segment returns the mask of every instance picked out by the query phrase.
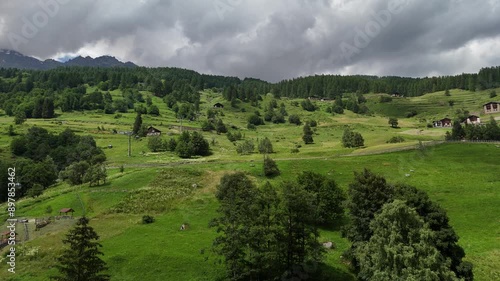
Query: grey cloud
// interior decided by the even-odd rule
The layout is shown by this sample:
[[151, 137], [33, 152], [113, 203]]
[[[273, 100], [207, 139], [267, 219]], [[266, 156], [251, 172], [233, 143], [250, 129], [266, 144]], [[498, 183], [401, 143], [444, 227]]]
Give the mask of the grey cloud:
[[[85, 1], [69, 0], [27, 43], [19, 45], [19, 52], [47, 59], [58, 53], [88, 52], [113, 55], [145, 66], [173, 66], [189, 68], [200, 72], [244, 77], [249, 76], [274, 81], [310, 74], [329, 73], [424, 76], [432, 74], [453, 74], [470, 71], [477, 71], [479, 66], [500, 65], [499, 53], [484, 51], [500, 43], [499, 1], [459, 0], [428, 1], [420, 0], [391, 0], [404, 4], [401, 13], [393, 14], [387, 26], [381, 27], [377, 35], [370, 38], [369, 42], [347, 61], [340, 47], [342, 43], [353, 45], [357, 30], [364, 30], [370, 21], [377, 21], [372, 13], [381, 13], [388, 9], [388, 1], [376, 0], [367, 1], [357, 0], [275, 1], [253, 0], [197, 0], [172, 1], [149, 0], [103, 1], [91, 0]], [[42, 9], [36, 0], [0, 1], [0, 48], [12, 48], [8, 34], [21, 34], [24, 19], [30, 19]], [[45, 3], [58, 0], [41, 0]]]

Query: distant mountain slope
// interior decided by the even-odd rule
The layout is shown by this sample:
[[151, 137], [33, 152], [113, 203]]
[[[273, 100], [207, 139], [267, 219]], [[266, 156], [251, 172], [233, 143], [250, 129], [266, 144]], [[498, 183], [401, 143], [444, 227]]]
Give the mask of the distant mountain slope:
[[98, 67], [134, 67], [138, 66], [131, 62], [122, 62], [111, 56], [102, 56], [97, 58], [85, 57], [79, 56], [73, 59], [63, 63], [50, 59], [42, 61], [32, 57], [26, 56], [16, 51], [3, 49], [0, 49], [0, 68], [14, 68], [25, 69], [44, 70], [51, 69], [62, 66], [75, 66]]

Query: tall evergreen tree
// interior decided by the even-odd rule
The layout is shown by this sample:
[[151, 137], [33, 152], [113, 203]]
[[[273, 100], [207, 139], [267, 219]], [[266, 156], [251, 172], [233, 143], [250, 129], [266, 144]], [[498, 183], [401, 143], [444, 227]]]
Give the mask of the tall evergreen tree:
[[82, 217], [77, 222], [75, 227], [66, 235], [66, 239], [63, 240], [63, 243], [69, 245], [69, 248], [65, 249], [63, 253], [58, 259], [60, 264], [56, 266], [59, 271], [60, 275], [51, 277], [52, 280], [63, 281], [106, 281], [110, 279], [110, 275], [102, 273], [107, 269], [106, 263], [98, 257], [103, 254], [99, 248], [103, 246], [96, 241], [100, 238], [91, 226], [88, 225], [89, 221], [87, 217]]
[[54, 116], [54, 102], [53, 100], [49, 98], [45, 98], [43, 104], [42, 110], [41, 117], [46, 119], [53, 118]]
[[140, 132], [142, 124], [142, 118], [141, 113], [137, 113], [133, 127], [133, 134], [136, 135]]
[[227, 270], [227, 275], [230, 280], [247, 280], [250, 273], [248, 259], [247, 255], [248, 251], [247, 246], [251, 241], [249, 233], [249, 227], [252, 223], [254, 212], [253, 205], [256, 195], [256, 187], [242, 172], [223, 176], [220, 183], [217, 187], [216, 196], [220, 204], [218, 212], [220, 216], [212, 221], [211, 226], [216, 227], [218, 233], [222, 233], [214, 240], [215, 251], [224, 257]]

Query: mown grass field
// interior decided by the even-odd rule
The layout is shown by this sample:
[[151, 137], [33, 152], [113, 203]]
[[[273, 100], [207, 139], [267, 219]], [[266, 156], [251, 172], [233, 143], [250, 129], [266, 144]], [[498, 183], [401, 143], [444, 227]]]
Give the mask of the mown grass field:
[[[222, 275], [224, 269], [210, 250], [215, 231], [207, 226], [209, 221], [216, 216], [217, 203], [213, 194], [220, 177], [225, 173], [244, 170], [259, 186], [268, 180], [262, 176], [262, 156], [257, 154], [242, 156], [236, 155], [235, 146], [223, 135], [204, 133], [206, 139], [216, 144], [212, 146], [213, 155], [205, 158], [182, 160], [172, 153], [150, 153], [147, 147], [147, 139], [132, 141], [132, 157], [127, 157], [127, 136], [110, 133], [114, 129], [125, 132], [131, 129], [135, 116], [133, 112], [122, 114], [122, 118], [96, 113], [59, 113], [57, 120], [28, 120], [25, 124], [15, 127], [16, 132], [24, 132], [33, 125], [42, 126], [56, 133], [68, 127], [80, 134], [91, 134], [107, 154], [109, 179], [107, 185], [90, 188], [86, 186], [71, 187], [63, 183], [49, 189], [39, 198], [18, 201], [17, 217], [38, 218], [56, 215], [59, 209], [69, 207], [76, 210], [75, 216], [87, 215], [91, 217], [91, 224], [100, 235], [112, 280], [215, 280]], [[392, 129], [387, 123], [388, 110], [401, 101], [395, 99], [389, 104], [375, 104], [375, 95], [369, 98], [369, 106], [375, 113], [372, 117], [349, 113], [333, 116], [325, 112], [327, 103], [317, 103], [322, 110], [307, 112], [291, 105], [291, 100], [283, 100], [289, 114], [298, 114], [304, 122], [313, 119], [318, 121], [313, 144], [305, 146], [301, 140], [302, 126], [286, 124], [261, 126], [255, 131], [246, 129], [246, 118], [256, 110], [264, 111], [241, 103], [235, 109], [211, 92], [202, 95], [202, 121], [207, 110], [215, 101], [225, 104], [223, 120], [226, 125], [239, 127], [247, 140], [268, 137], [272, 140], [276, 153], [270, 156], [276, 160], [283, 175], [269, 181], [277, 186], [282, 180], [293, 180], [299, 172], [307, 170], [323, 173], [336, 180], [344, 190], [353, 179], [353, 171], [359, 171], [366, 167], [384, 176], [391, 182], [404, 182], [424, 190], [447, 210], [452, 225], [460, 237], [459, 243], [466, 251], [466, 260], [474, 263], [476, 280], [500, 280], [500, 228], [498, 218], [500, 214], [500, 177], [500, 149], [497, 144], [446, 144], [429, 147], [423, 151], [416, 150], [363, 156], [359, 155], [416, 145], [419, 141], [442, 140], [446, 129], [427, 129], [419, 117], [399, 119], [400, 129]], [[23, 256], [19, 258], [15, 275], [8, 273], [6, 264], [2, 262], [0, 268], [0, 280], [46, 280], [57, 271], [53, 267], [62, 248], [61, 240], [72, 224], [71, 220], [60, 220], [37, 232], [30, 232], [30, 241], [24, 244], [28, 248], [39, 247], [37, 256]], [[321, 241], [333, 241], [337, 247], [326, 255], [327, 270], [331, 271], [336, 280], [355, 280], [339, 257], [350, 244], [339, 234], [338, 227], [321, 231]], [[161, 117], [143, 116], [144, 124], [153, 125], [167, 134], [176, 135], [179, 131], [167, 129], [169, 125], [179, 125], [178, 121], [159, 98], [153, 97], [153, 102], [160, 107]], [[426, 105], [425, 112], [420, 112], [425, 107], [417, 107], [420, 114], [427, 116], [447, 114], [441, 105], [432, 102], [432, 96], [447, 98], [442, 92], [404, 100]], [[343, 148], [340, 143], [343, 130], [347, 125], [364, 135], [366, 148], [356, 150]], [[13, 124], [11, 117], [0, 116], [0, 156], [7, 157], [11, 137], [5, 135], [8, 125]], [[471, 102], [466, 93], [453, 90], [450, 96], [460, 104], [459, 95], [463, 95], [463, 106], [472, 112], [479, 101]], [[144, 214], [153, 214], [157, 221], [149, 225], [139, 224]], [[393, 136], [403, 136], [407, 141], [400, 144], [385, 144]], [[296, 154], [290, 152], [297, 144], [301, 144], [300, 152]], [[201, 122], [185, 122], [186, 126], [199, 127]], [[184, 222], [189, 225], [188, 230], [180, 232], [179, 228]], [[125, 168], [124, 174], [119, 172], [118, 167], [123, 164]], [[97, 126], [104, 126], [106, 131], [98, 131]], [[116, 213], [117, 207], [128, 212]], [[50, 206], [53, 211], [49, 214], [46, 209]], [[119, 93], [114, 91], [113, 96], [119, 98]], [[6, 214], [0, 214], [0, 218], [6, 219]], [[159, 165], [174, 165], [167, 168]], [[264, 104], [272, 97], [266, 97]]]

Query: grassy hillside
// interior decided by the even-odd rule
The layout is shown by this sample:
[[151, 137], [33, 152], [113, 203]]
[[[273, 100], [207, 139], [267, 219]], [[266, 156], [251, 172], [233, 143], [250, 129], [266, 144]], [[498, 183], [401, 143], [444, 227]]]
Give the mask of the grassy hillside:
[[[85, 214], [91, 217], [91, 224], [100, 235], [112, 280], [215, 280], [223, 274], [223, 268], [210, 249], [216, 230], [208, 228], [208, 223], [216, 214], [217, 203], [213, 195], [217, 183], [224, 173], [243, 170], [260, 185], [268, 180], [262, 176], [262, 155], [257, 154], [238, 156], [234, 145], [224, 135], [208, 132], [202, 134], [212, 143], [213, 156], [183, 160], [171, 152], [151, 153], [147, 147], [147, 139], [132, 140], [132, 157], [127, 157], [128, 137], [111, 131], [130, 131], [136, 114], [131, 111], [117, 118], [97, 112], [83, 112], [62, 113], [54, 120], [29, 120], [23, 125], [14, 126], [17, 133], [22, 133], [35, 124], [56, 133], [70, 127], [79, 134], [90, 134], [104, 150], [108, 159], [108, 184], [90, 189], [87, 185], [72, 187], [63, 182], [48, 189], [41, 197], [24, 199], [18, 202], [17, 216], [33, 219], [56, 215], [58, 210], [65, 207], [74, 208], [77, 217]], [[459, 243], [466, 251], [466, 260], [474, 263], [476, 280], [496, 280], [500, 278], [500, 249], [498, 242], [500, 230], [497, 219], [500, 213], [498, 185], [500, 150], [497, 144], [444, 144], [423, 149], [380, 154], [385, 151], [412, 148], [420, 141], [442, 140], [447, 129], [428, 129], [422, 120], [455, 113], [453, 109], [439, 104], [440, 100], [454, 99], [457, 105], [475, 113], [488, 98], [487, 92], [471, 93], [452, 90], [450, 98], [439, 92], [416, 98], [396, 99], [389, 103], [379, 104], [377, 95], [368, 95], [368, 105], [374, 116], [359, 115], [348, 111], [342, 115], [331, 115], [325, 110], [329, 103], [317, 102], [320, 111], [307, 112], [291, 104], [296, 100], [282, 99], [289, 114], [298, 114], [302, 121], [317, 120], [319, 125], [315, 129], [314, 144], [304, 145], [302, 141], [302, 126], [287, 124], [267, 124], [255, 130], [246, 129], [247, 118], [257, 110], [263, 113], [262, 108], [272, 99], [271, 95], [265, 97], [260, 109], [241, 103], [235, 108], [215, 94], [207, 91], [202, 96], [200, 121], [184, 122], [185, 126], [199, 128], [206, 117], [206, 112], [216, 101], [225, 104], [221, 118], [228, 127], [234, 126], [242, 132], [246, 139], [256, 140], [267, 136], [271, 139], [276, 153], [270, 156], [277, 161], [282, 175], [269, 181], [275, 184], [294, 177], [301, 171], [308, 170], [322, 173], [334, 179], [345, 190], [353, 179], [353, 172], [367, 167], [384, 176], [391, 182], [405, 182], [424, 190], [447, 211], [452, 225], [460, 237]], [[62, 239], [75, 220], [59, 220], [38, 231], [30, 224], [30, 240], [23, 245], [25, 255], [19, 258], [15, 275], [8, 273], [5, 262], [0, 263], [0, 280], [45, 280], [57, 271], [52, 267], [62, 248]], [[349, 244], [336, 229], [321, 229], [321, 241], [334, 241], [336, 249], [329, 251], [326, 258], [327, 268], [337, 280], [355, 280], [339, 257]], [[144, 124], [156, 126], [168, 138], [180, 133], [170, 125], [180, 125], [173, 112], [168, 109], [160, 98], [151, 97], [162, 113], [160, 117], [143, 116]], [[345, 125], [363, 134], [366, 148], [356, 149], [343, 148], [340, 142]], [[0, 157], [9, 157], [9, 143], [12, 138], [6, 134], [8, 126], [13, 123], [13, 118], [0, 115]], [[387, 116], [403, 116], [405, 111], [414, 107], [419, 114], [416, 118], [399, 118], [399, 129], [392, 129], [387, 123]], [[157, 220], [151, 225], [141, 225], [141, 216], [152, 214]], [[398, 144], [386, 144], [392, 136], [403, 136], [406, 142]], [[18, 224], [19, 237], [24, 238], [22, 224]], [[186, 231], [180, 231], [179, 227], [184, 223], [190, 225]], [[290, 153], [297, 145], [301, 145], [299, 153]], [[115, 90], [112, 97], [119, 98], [121, 93]], [[119, 165], [125, 165], [124, 173], [119, 172]], [[1, 213], [0, 218], [6, 219], [6, 214]]]

